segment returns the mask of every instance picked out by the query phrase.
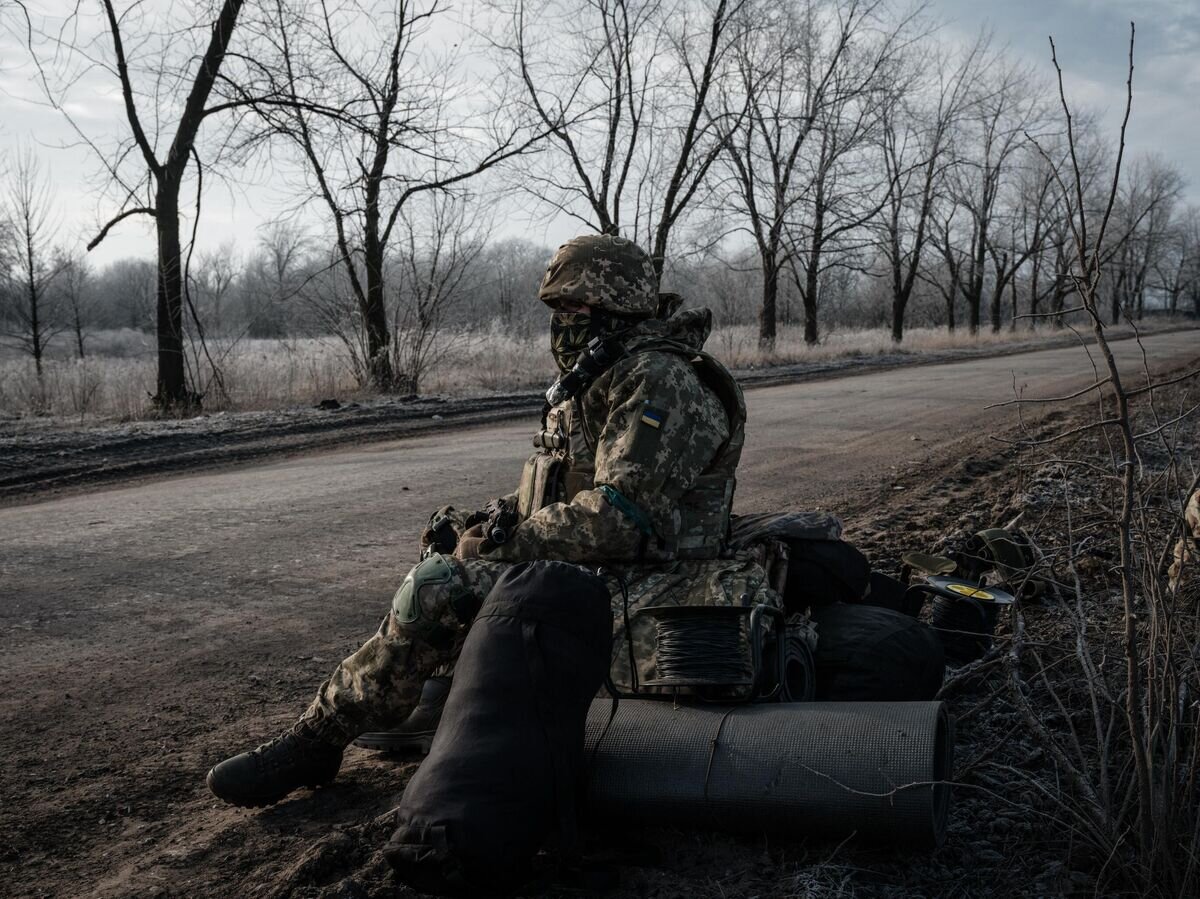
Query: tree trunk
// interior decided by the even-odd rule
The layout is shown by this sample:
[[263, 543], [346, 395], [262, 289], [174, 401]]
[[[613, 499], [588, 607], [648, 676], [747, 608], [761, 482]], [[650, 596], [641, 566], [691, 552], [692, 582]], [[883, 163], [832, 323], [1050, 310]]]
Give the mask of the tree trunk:
[[42, 337], [40, 314], [40, 298], [36, 280], [36, 271], [31, 239], [27, 239], [27, 270], [29, 275], [28, 286], [30, 333], [30, 345], [35, 364], [36, 372], [39, 382], [43, 375], [43, 367], [44, 345]]
[[761, 349], [768, 351], [774, 351], [776, 339], [776, 324], [779, 270], [774, 258], [763, 257], [763, 269], [762, 301], [759, 318], [759, 344]]
[[[1039, 295], [1041, 260], [1040, 252], [1033, 257], [1029, 306], [1029, 323], [1030, 329], [1036, 329], [1038, 322], [1037, 316], [1040, 308]], [[1016, 310], [1014, 305], [1014, 329]]]
[[156, 196], [156, 225], [158, 249], [157, 320], [158, 371], [155, 403], [161, 411], [189, 411], [200, 400], [187, 390], [182, 328], [182, 274], [178, 202], [179, 180], [164, 173], [160, 180]]
[[1111, 323], [1114, 327], [1120, 323], [1121, 304], [1121, 296], [1127, 277], [1126, 269], [1122, 268], [1116, 282], [1112, 287], [1111, 308]]
[[817, 344], [819, 336], [818, 331], [819, 270], [820, 247], [818, 243], [814, 242], [813, 250], [810, 262], [806, 267], [806, 279], [805, 292], [802, 298], [805, 312], [805, 330], [804, 335], [806, 345], [811, 346]]
[[894, 343], [901, 343], [903, 339], [904, 324], [904, 320], [907, 301], [907, 297], [899, 293], [893, 295], [892, 310], [891, 337]]
[[1015, 271], [1010, 280], [1011, 314], [1010, 331], [1016, 331], [1019, 312], [1019, 301]]
[[372, 233], [368, 216], [367, 236], [364, 245], [364, 260], [366, 272], [366, 293], [362, 310], [368, 345], [368, 369], [373, 386], [380, 391], [389, 392], [396, 388], [395, 379], [390, 354], [390, 336], [385, 299], [383, 248], [378, 239]]
[[85, 359], [85, 352], [83, 330], [78, 310], [76, 309], [73, 316], [73, 323], [77, 346], [78, 359]]

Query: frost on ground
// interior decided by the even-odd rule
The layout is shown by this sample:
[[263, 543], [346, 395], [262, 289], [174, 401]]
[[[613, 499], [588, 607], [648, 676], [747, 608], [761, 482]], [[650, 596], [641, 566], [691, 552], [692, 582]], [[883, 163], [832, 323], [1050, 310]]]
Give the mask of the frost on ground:
[[[91, 337], [89, 355], [82, 359], [70, 358], [65, 347], [46, 361], [44, 374], [39, 380], [30, 359], [0, 345], [0, 425], [34, 427], [58, 420], [57, 424], [139, 420], [153, 417], [150, 398], [155, 392], [155, 352], [152, 335], [127, 330], [100, 333]], [[189, 352], [188, 364], [207, 413], [275, 410], [316, 404], [325, 399], [365, 403], [378, 399], [358, 383], [344, 347], [334, 338], [214, 340]], [[774, 352], [764, 352], [758, 345], [756, 330], [748, 325], [716, 329], [707, 348], [731, 368], [746, 371], [852, 363], [866, 359], [894, 363], [913, 358], [959, 358], [963, 353], [1026, 350], [1076, 340], [1070, 332], [1050, 329], [1033, 332], [1025, 329], [973, 335], [930, 328], [908, 330], [903, 344], [897, 347], [884, 329], [834, 331], [812, 348], [804, 344], [802, 328], [781, 327]], [[482, 331], [445, 333], [418, 391], [423, 395], [459, 398], [525, 391], [546, 385], [556, 375], [545, 334], [522, 336], [495, 327]]]
[[[458, 349], [477, 354], [462, 361], [453, 383], [443, 382], [446, 396], [397, 397], [338, 392], [330, 382], [299, 377], [293, 367], [305, 352], [324, 353], [317, 345], [284, 351], [282, 341], [261, 349], [262, 359], [245, 359], [243, 388], [258, 383], [250, 409], [213, 411], [187, 419], [154, 419], [132, 415], [119, 421], [91, 416], [62, 417], [0, 414], [0, 501], [36, 494], [114, 482], [154, 472], [194, 470], [342, 444], [389, 439], [422, 430], [535, 414], [541, 405], [541, 392], [554, 376], [550, 356], [531, 344], [517, 354], [519, 339], [498, 355], [494, 336], [477, 344], [464, 341]], [[981, 342], [935, 350], [947, 337], [942, 331], [929, 335], [929, 348], [921, 352], [896, 351], [881, 332], [858, 332], [867, 349], [858, 349], [847, 331], [816, 348], [796, 351], [806, 361], [734, 370], [743, 385], [779, 383], [871, 371], [922, 362], [942, 362], [1030, 350], [1031, 340]], [[507, 372], [508, 383], [524, 384], [524, 390], [491, 390], [501, 382], [496, 371], [505, 352], [517, 360]], [[1055, 340], [1039, 337], [1032, 347], [1060, 346], [1078, 339], [1070, 333]], [[302, 406], [294, 404], [297, 384], [317, 385]], [[11, 380], [0, 380], [0, 402], [15, 389]], [[50, 368], [43, 385], [55, 385], [56, 369]], [[128, 332], [119, 346], [132, 353]], [[294, 385], [274, 394], [269, 391], [282, 384]], [[728, 334], [719, 330], [714, 341], [719, 344]], [[272, 365], [285, 365], [284, 374]]]

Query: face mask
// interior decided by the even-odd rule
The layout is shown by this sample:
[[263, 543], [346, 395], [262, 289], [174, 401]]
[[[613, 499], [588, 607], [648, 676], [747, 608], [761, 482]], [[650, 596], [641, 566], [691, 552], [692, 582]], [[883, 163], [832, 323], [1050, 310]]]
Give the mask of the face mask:
[[552, 312], [550, 329], [551, 339], [551, 351], [561, 372], [565, 373], [571, 370], [579, 356], [594, 335], [596, 322], [590, 312]]

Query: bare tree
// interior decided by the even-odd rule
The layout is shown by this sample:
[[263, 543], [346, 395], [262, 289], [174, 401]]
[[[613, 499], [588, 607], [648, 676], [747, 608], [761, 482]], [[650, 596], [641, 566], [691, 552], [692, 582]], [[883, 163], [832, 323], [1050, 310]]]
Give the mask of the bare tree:
[[[371, 381], [382, 391], [398, 386], [392, 364], [386, 281], [388, 248], [408, 201], [423, 194], [450, 192], [481, 173], [530, 149], [541, 136], [508, 114], [505, 96], [487, 97], [486, 109], [469, 110], [453, 82], [454, 66], [444, 61], [427, 65], [418, 48], [423, 30], [441, 10], [436, 0], [421, 10], [405, 0], [364, 5], [354, 0], [321, 3], [317, 10], [304, 3], [275, 0], [257, 31], [254, 83], [229, 87], [255, 108], [263, 124], [256, 139], [279, 139], [298, 153], [308, 197], [322, 206], [333, 227], [337, 258], [361, 316]], [[383, 40], [365, 43], [355, 37], [353, 24], [370, 21]], [[284, 97], [286, 102], [256, 102], [253, 96]]]
[[[807, 177], [802, 154], [826, 112], [854, 102], [877, 87], [879, 74], [899, 45], [900, 27], [888, 27], [882, 18], [884, 5], [876, 0], [841, 0], [832, 4], [798, 0], [760, 11], [758, 27], [742, 34], [736, 49], [737, 79], [721, 96], [727, 118], [745, 105], [749, 110], [725, 144], [725, 155], [731, 188], [725, 195], [726, 206], [744, 221], [729, 233], [747, 233], [757, 247], [762, 278], [762, 297], [759, 324], [759, 344], [769, 349], [775, 344], [780, 276], [792, 259], [795, 246], [788, 241], [787, 225], [796, 215], [797, 207], [811, 197], [812, 177]], [[810, 175], [821, 171], [819, 164], [807, 170]]]
[[1108, 253], [1116, 261], [1116, 279], [1111, 290], [1111, 321], [1114, 325], [1121, 320], [1122, 309], [1134, 310], [1138, 320], [1143, 316], [1148, 279], [1165, 253], [1174, 212], [1183, 187], [1183, 180], [1178, 170], [1160, 157], [1148, 156], [1136, 160], [1123, 182], [1123, 188], [1117, 200], [1115, 239]]
[[31, 149], [25, 148], [17, 155], [4, 196], [0, 219], [6, 220], [11, 244], [10, 269], [5, 273], [7, 308], [5, 335], [33, 359], [39, 380], [45, 371], [43, 362], [48, 344], [61, 326], [50, 285], [61, 272], [50, 244], [58, 226], [50, 182], [42, 173], [39, 161]]
[[522, 238], [508, 238], [487, 244], [480, 254], [477, 265], [480, 270], [480, 293], [476, 305], [479, 321], [497, 319], [505, 327], [527, 335], [533, 317], [546, 309], [541, 303], [531, 302], [546, 267], [546, 262], [550, 255], [548, 249]]
[[213, 333], [220, 335], [228, 330], [228, 305], [235, 283], [240, 275], [241, 259], [233, 241], [225, 241], [217, 249], [200, 253], [193, 268], [191, 291], [196, 295], [198, 307]]
[[708, 100], [724, 76], [734, 42], [749, 27], [758, 4], [748, 0], [589, 0], [581, 6], [556, 0], [517, 0], [499, 7], [508, 24], [508, 34], [495, 44], [513, 79], [519, 83], [529, 110], [548, 132], [550, 152], [521, 169], [522, 189], [535, 198], [601, 232], [628, 234], [648, 247], [661, 276], [672, 234], [701, 189], [740, 110], [714, 116]]
[[875, 219], [887, 202], [894, 185], [886, 172], [880, 172], [870, 152], [870, 144], [877, 142], [885, 108], [895, 100], [892, 78], [895, 32], [850, 47], [845, 65], [834, 68], [829, 84], [829, 101], [816, 109], [813, 123], [816, 134], [800, 157], [804, 200], [794, 206], [785, 223], [785, 237], [790, 249], [787, 268], [804, 307], [804, 341], [811, 346], [818, 342], [818, 308], [822, 277], [827, 270], [838, 267], [862, 270], [864, 252], [871, 244], [869, 231], [863, 226]]
[[74, 337], [77, 359], [85, 359], [85, 332], [93, 298], [90, 292], [91, 268], [85, 256], [78, 252], [64, 253], [60, 252], [59, 257], [53, 266], [59, 271], [56, 287], [65, 315], [69, 320], [68, 325]]
[[398, 375], [397, 388], [403, 394], [418, 394], [423, 377], [449, 347], [442, 333], [447, 315], [463, 298], [466, 279], [482, 249], [488, 228], [470, 209], [470, 198], [459, 198], [446, 194], [427, 194], [420, 203], [408, 204], [399, 216], [400, 238], [397, 249], [397, 300], [394, 311], [393, 338], [393, 366]]
[[[985, 73], [992, 60], [987, 36], [981, 36], [956, 60], [940, 47], [932, 57], [922, 48], [904, 61], [908, 72], [898, 79], [896, 101], [883, 104], [880, 148], [884, 169], [891, 187], [880, 222], [880, 249], [887, 264], [891, 290], [891, 334], [894, 342], [903, 341], [905, 315], [923, 263], [935, 205], [945, 193], [945, 173], [952, 163], [954, 131], [972, 99], [971, 84]], [[932, 66], [936, 83], [928, 86], [922, 80]]]
[[[244, 0], [223, 0], [212, 19], [207, 43], [198, 60], [189, 56], [186, 64], [196, 64], [190, 76], [167, 61], [179, 54], [180, 34], [174, 34], [154, 66], [152, 86], [144, 90], [136, 84], [126, 49], [128, 34], [139, 21], [117, 11], [112, 0], [101, 0], [111, 56], [91, 58], [92, 49], [66, 45], [61, 35], [74, 33], [66, 28], [55, 39], [59, 48], [78, 54], [113, 73], [119, 85], [130, 138], [111, 153], [104, 153], [64, 111], [80, 136], [99, 155], [119, 191], [121, 207], [88, 245], [89, 250], [97, 246], [118, 223], [134, 215], [149, 215], [155, 219], [158, 264], [157, 321], [158, 370], [155, 403], [162, 411], [187, 411], [199, 404], [200, 398], [187, 384], [184, 350], [184, 269], [180, 222], [180, 193], [189, 165], [200, 165], [196, 142], [202, 125], [211, 114], [229, 109], [224, 105], [207, 105], [228, 49]], [[157, 127], [147, 131], [147, 122], [156, 127], [168, 117], [167, 100], [176, 85], [189, 85], [181, 107], [174, 113], [176, 125], [165, 153], [158, 145]], [[128, 178], [124, 170], [131, 159], [140, 157], [142, 169], [136, 177]], [[132, 43], [136, 53], [150, 35], [136, 34]], [[50, 99], [63, 108], [58, 96]]]
[[[1121, 262], [1110, 251], [1109, 227], [1114, 225], [1133, 98], [1134, 32], [1131, 24], [1125, 110], [1107, 189], [1095, 206], [1086, 192], [1073, 121], [1053, 40], [1050, 48], [1067, 135], [1068, 164], [1056, 183], [1070, 199], [1071, 277], [1096, 346], [1096, 381], [1075, 395], [1095, 398], [1097, 418], [1079, 427], [1028, 442], [1042, 446], [1082, 432], [1099, 432], [1110, 453], [1111, 467], [1085, 460], [1087, 478], [1107, 481], [1114, 498], [1112, 512], [1089, 513], [1089, 528], [1104, 528], [1119, 550], [1111, 570], [1119, 586], [1119, 658], [1113, 658], [1103, 645], [1108, 628], [1083, 616], [1083, 595], [1073, 557], [1068, 563], [1075, 586], [1075, 660], [1081, 668], [1075, 701], [1085, 709], [1087, 727], [1052, 728], [1032, 699], [1036, 682], [1056, 716], [1065, 710], [1064, 696], [1049, 685], [1047, 664], [1030, 648], [1039, 670], [1030, 679], [1023, 676], [1022, 614], [1017, 610], [1008, 667], [1012, 698], [1068, 791], [1045, 795], [1049, 813], [1072, 826], [1073, 835], [1095, 848], [1112, 878], [1123, 881], [1126, 891], [1158, 896], [1192, 897], [1200, 886], [1200, 860], [1196, 855], [1200, 744], [1195, 738], [1198, 719], [1194, 621], [1168, 584], [1166, 558], [1183, 521], [1183, 504], [1198, 485], [1193, 472], [1182, 471], [1170, 434], [1196, 407], [1165, 416], [1155, 407], [1156, 391], [1200, 376], [1200, 369], [1155, 382], [1147, 368], [1135, 377], [1119, 368], [1109, 343], [1101, 285]], [[1055, 402], [1057, 398], [1014, 400], [1021, 404]], [[1167, 462], [1152, 472], [1154, 454]], [[1115, 661], [1121, 672], [1109, 672]]]
[[961, 294], [967, 305], [971, 334], [978, 332], [990, 262], [1008, 267], [1012, 258], [1004, 259], [1003, 232], [1000, 221], [1006, 194], [1012, 186], [1019, 152], [1026, 144], [1026, 133], [1035, 129], [1042, 105], [1029, 72], [1021, 66], [1008, 65], [995, 68], [976, 84], [970, 115], [961, 123], [956, 164], [950, 174], [951, 205], [934, 236], [951, 281], [947, 301], [952, 329], [954, 293]]

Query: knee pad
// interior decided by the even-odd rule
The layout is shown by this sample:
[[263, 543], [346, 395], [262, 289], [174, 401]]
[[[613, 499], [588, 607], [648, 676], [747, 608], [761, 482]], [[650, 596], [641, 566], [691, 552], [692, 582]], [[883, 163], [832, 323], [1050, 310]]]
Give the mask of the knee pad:
[[469, 624], [481, 603], [466, 586], [461, 569], [455, 560], [439, 553], [434, 553], [410, 570], [394, 597], [392, 607], [394, 616], [402, 631], [435, 647], [448, 646], [463, 627]]

